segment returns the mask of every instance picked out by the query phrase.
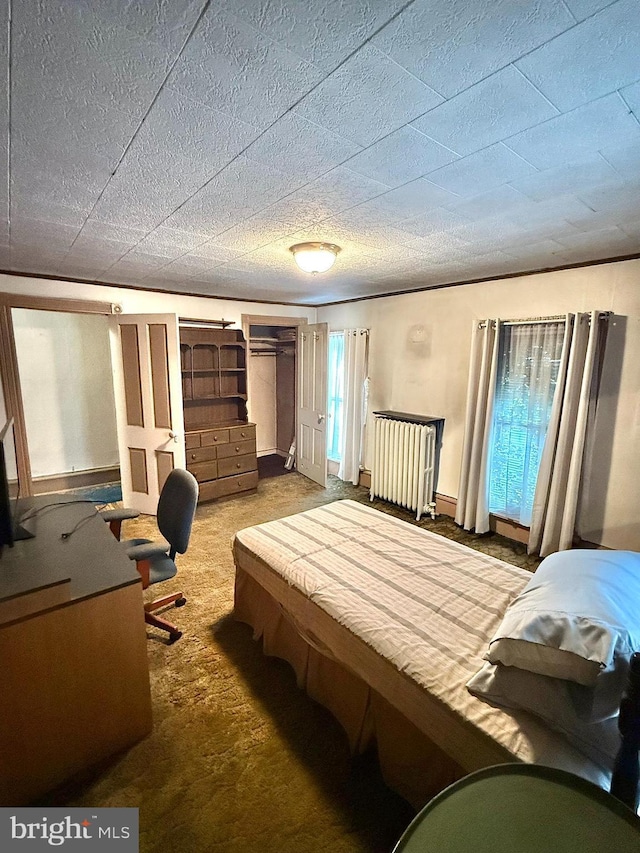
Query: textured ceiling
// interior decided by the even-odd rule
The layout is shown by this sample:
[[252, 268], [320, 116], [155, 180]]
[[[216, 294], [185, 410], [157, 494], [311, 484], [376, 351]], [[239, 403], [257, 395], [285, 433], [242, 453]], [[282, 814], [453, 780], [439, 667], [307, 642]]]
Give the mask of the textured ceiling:
[[[0, 237], [0, 269], [188, 293], [315, 304], [640, 253], [640, 3], [636, 0], [331, 0], [92, 0], [14, 0], [2, 4], [4, 42], [2, 160], [8, 171], [2, 187], [3, 228]], [[312, 277], [296, 270], [287, 247], [306, 239], [336, 242], [343, 250], [330, 273]]]

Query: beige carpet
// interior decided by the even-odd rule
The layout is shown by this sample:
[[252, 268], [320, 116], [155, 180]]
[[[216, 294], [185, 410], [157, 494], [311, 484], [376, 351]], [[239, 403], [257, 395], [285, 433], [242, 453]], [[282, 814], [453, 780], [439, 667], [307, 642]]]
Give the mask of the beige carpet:
[[[232, 620], [233, 570], [230, 542], [235, 530], [345, 497], [368, 502], [368, 492], [332, 478], [327, 490], [296, 473], [261, 480], [256, 493], [198, 507], [189, 551], [179, 560], [179, 577], [162, 585], [162, 592], [182, 588], [189, 603], [166, 613], [185, 633], [175, 645], [167, 645], [161, 633], [149, 628], [148, 644], [154, 717], [153, 733], [125, 754], [48, 796], [43, 805], [128, 806], [140, 808], [141, 845], [142, 853], [190, 853], [197, 850], [236, 853], [351, 853], [389, 851], [413, 815], [408, 805], [381, 782], [374, 755], [351, 760], [344, 734], [330, 714], [298, 690], [288, 664], [263, 656], [248, 627]], [[458, 530], [450, 519], [422, 520], [421, 525], [533, 570], [538, 561], [527, 557], [523, 548], [499, 537], [473, 537]], [[155, 536], [155, 519], [144, 517], [126, 524], [125, 536]], [[411, 521], [411, 514], [376, 500], [373, 505]], [[160, 587], [148, 592], [161, 595]]]

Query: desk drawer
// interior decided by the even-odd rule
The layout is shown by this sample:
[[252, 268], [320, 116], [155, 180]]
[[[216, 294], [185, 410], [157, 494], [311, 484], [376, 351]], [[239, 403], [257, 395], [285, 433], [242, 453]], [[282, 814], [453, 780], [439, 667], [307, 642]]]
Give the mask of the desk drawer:
[[256, 454], [256, 444], [254, 440], [246, 440], [222, 445], [217, 448], [217, 458], [220, 459], [236, 456], [240, 456], [250, 454]]
[[187, 462], [187, 468], [196, 478], [200, 482], [215, 479], [218, 475], [218, 465], [217, 461], [214, 460], [208, 461], [190, 464], [192, 463]]
[[185, 438], [185, 445], [187, 450], [200, 447], [200, 433], [186, 433]]
[[187, 450], [186, 456], [187, 464], [190, 465], [196, 463], [208, 461], [216, 459], [218, 450], [216, 446], [209, 446], [211, 447], [206, 447], [189, 450]]
[[251, 454], [246, 456], [235, 457], [218, 460], [218, 477], [224, 477], [244, 473], [255, 470], [257, 465], [256, 456]]

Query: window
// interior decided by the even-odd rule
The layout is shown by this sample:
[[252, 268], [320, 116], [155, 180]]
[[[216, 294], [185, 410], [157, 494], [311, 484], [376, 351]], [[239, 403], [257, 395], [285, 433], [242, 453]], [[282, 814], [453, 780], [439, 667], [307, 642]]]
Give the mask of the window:
[[540, 323], [503, 325], [500, 330], [499, 351], [494, 410], [489, 443], [489, 512], [513, 519], [526, 526], [530, 524], [535, 487], [555, 390], [565, 330], [564, 322], [555, 321]]
[[328, 414], [327, 437], [327, 458], [336, 461], [341, 461], [341, 452], [343, 409], [344, 381], [344, 334], [340, 332], [332, 332], [329, 336], [329, 342], [328, 355], [329, 359], [328, 382]]

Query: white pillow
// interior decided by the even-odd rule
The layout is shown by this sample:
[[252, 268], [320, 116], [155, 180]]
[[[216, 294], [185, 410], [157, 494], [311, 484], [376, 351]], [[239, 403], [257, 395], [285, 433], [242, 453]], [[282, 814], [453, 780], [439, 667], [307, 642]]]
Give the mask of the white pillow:
[[[611, 767], [620, 745], [620, 738], [616, 716], [609, 716], [607, 711], [613, 707], [616, 714], [626, 678], [617, 678], [618, 683], [608, 695], [594, 696], [594, 688], [585, 687], [566, 680], [547, 677], [518, 668], [486, 663], [478, 673], [468, 682], [467, 687], [472, 694], [495, 705], [527, 711], [542, 719], [549, 727], [561, 733], [569, 742], [602, 767]], [[604, 713], [608, 718], [591, 720], [591, 716], [596, 717]]]
[[628, 660], [632, 652], [640, 649], [640, 554], [627, 551], [572, 550], [555, 553], [544, 559], [525, 588], [510, 604], [497, 631], [491, 641], [485, 659], [491, 663], [514, 667], [554, 678], [569, 680], [587, 686], [594, 686], [601, 672], [614, 669], [616, 657], [621, 656]]

